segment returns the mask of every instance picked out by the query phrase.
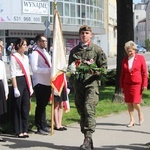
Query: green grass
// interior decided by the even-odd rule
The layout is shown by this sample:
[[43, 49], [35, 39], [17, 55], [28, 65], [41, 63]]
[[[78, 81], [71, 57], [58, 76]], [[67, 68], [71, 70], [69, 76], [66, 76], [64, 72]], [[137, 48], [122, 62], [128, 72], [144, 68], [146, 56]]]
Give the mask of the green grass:
[[[96, 113], [96, 117], [104, 117], [111, 114], [122, 112], [127, 110], [127, 107], [125, 103], [112, 102], [112, 98], [114, 93], [114, 87], [110, 86], [106, 87], [104, 87], [100, 89], [100, 98], [99, 102], [97, 106]], [[78, 122], [79, 120], [79, 116], [76, 109], [74, 102], [74, 97], [73, 93], [71, 93], [69, 94], [70, 106], [70, 112], [66, 113], [63, 114], [63, 125], [68, 125], [72, 123]], [[34, 116], [35, 104], [35, 100], [36, 99], [32, 98], [32, 107], [30, 115], [30, 126], [31, 128], [35, 128], [34, 123]], [[148, 91], [144, 91], [143, 96], [143, 101], [142, 106], [150, 106], [150, 93], [149, 95], [150, 90], [146, 90]], [[47, 107], [47, 118], [49, 125], [51, 121], [51, 106], [50, 103]]]

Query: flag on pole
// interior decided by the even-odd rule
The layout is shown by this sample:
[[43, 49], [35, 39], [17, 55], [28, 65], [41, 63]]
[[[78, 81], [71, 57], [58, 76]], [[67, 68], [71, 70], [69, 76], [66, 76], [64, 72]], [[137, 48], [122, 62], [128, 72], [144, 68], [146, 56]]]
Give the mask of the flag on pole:
[[[53, 48], [52, 63], [51, 80], [51, 85], [54, 90], [55, 91], [57, 92], [59, 96], [60, 96], [64, 86], [67, 90], [67, 82], [65, 78], [65, 74], [64, 70], [66, 70], [67, 64], [66, 58], [66, 54], [65, 49], [64, 42], [62, 34], [62, 30], [60, 18], [59, 14], [57, 10], [55, 10], [54, 13], [54, 18], [53, 35]], [[67, 108], [69, 108], [68, 106]]]

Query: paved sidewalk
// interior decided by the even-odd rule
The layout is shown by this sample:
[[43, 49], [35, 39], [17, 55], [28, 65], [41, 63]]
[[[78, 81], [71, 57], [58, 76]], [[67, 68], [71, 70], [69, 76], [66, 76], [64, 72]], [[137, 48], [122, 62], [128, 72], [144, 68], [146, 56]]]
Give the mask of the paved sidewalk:
[[[129, 121], [129, 117], [127, 112], [123, 112], [119, 114], [114, 114], [104, 118], [97, 118], [97, 122], [96, 131], [93, 135], [94, 147], [96, 148], [93, 150], [143, 150], [148, 148], [144, 145], [149, 142], [150, 142], [150, 107], [142, 107], [145, 118], [145, 120], [142, 126], [135, 125], [135, 126], [131, 128], [127, 128], [126, 125]], [[20, 139], [15, 137], [11, 135], [0, 135], [8, 142], [2, 143], [0, 143], [0, 149], [3, 150], [13, 149], [38, 150], [72, 150], [78, 150], [83, 141], [83, 136], [80, 132], [79, 124], [75, 123], [67, 127], [69, 129], [66, 131], [55, 131], [53, 135], [39, 135], [34, 133], [30, 133], [30, 137], [26, 139]], [[136, 121], [138, 121], [137, 119], [136, 117]]]

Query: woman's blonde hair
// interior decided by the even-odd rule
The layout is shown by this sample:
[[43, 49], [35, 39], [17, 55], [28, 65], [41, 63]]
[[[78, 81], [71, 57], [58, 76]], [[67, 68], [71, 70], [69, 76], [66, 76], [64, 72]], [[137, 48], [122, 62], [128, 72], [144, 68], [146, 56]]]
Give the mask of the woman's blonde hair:
[[137, 48], [136, 44], [132, 41], [128, 41], [127, 43], [126, 41], [124, 48], [126, 52], [128, 50], [126, 49], [132, 48], [130, 49], [136, 50]]

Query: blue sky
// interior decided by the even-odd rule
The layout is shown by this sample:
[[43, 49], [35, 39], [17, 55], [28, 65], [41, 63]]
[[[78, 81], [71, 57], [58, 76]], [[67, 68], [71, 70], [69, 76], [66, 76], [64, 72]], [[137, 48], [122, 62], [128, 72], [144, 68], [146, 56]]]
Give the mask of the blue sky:
[[138, 3], [142, 1], [141, 0], [133, 0], [134, 3]]

